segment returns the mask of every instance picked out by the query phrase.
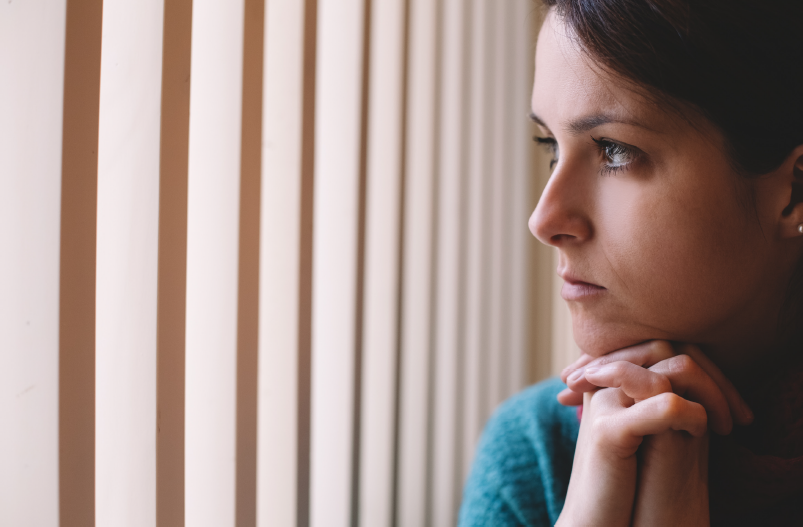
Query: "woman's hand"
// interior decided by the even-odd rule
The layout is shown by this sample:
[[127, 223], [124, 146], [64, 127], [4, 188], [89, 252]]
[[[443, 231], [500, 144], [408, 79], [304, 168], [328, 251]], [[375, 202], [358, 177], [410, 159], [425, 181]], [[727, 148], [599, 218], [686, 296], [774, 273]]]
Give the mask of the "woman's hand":
[[[694, 437], [702, 437], [706, 434], [708, 421], [704, 405], [689, 400], [673, 392], [672, 384], [666, 375], [650, 372], [624, 359], [646, 364], [653, 361], [661, 362], [674, 353], [666, 353], [665, 344], [644, 345], [619, 351], [606, 356], [617, 355], [616, 360], [598, 366], [592, 361], [585, 360], [583, 372], [568, 379], [571, 387], [584, 393], [584, 409], [566, 502], [558, 524], [575, 525], [630, 525], [637, 491], [636, 485], [639, 462], [637, 454], [645, 436], [655, 436], [674, 431], [684, 431]], [[700, 385], [691, 382], [683, 391], [699, 392], [720, 417], [718, 427], [731, 427], [724, 396], [712, 384], [704, 382]]]
[[[622, 382], [662, 382], [653, 376], [637, 374], [647, 368], [656, 373], [663, 374], [672, 385], [674, 392], [688, 399], [700, 402], [712, 416], [712, 429], [719, 434], [729, 434], [733, 421], [743, 426], [752, 422], [753, 414], [733, 385], [713, 362], [694, 345], [687, 344], [679, 345], [677, 350], [668, 341], [650, 341], [617, 351], [595, 358], [584, 354], [574, 363], [562, 371], [561, 378], [569, 387], [558, 395], [558, 401], [567, 406], [582, 405], [583, 393], [595, 390], [610, 383], [611, 373], [619, 371], [632, 373]], [[715, 394], [717, 389], [724, 398], [727, 408], [721, 404], [723, 400]], [[609, 365], [619, 362], [631, 365], [619, 364], [611, 370]], [[600, 374], [601, 368], [607, 368]]]
[[[716, 367], [694, 346], [683, 346], [679, 355], [668, 342], [653, 341], [637, 346], [618, 351], [596, 359], [585, 356], [564, 372], [564, 380], [568, 381], [569, 389], [558, 396], [563, 403], [576, 404], [579, 393], [592, 393], [600, 388], [619, 389], [632, 398], [634, 407], [642, 406], [652, 398], [667, 399], [663, 404], [676, 407], [668, 412], [690, 413], [687, 417], [709, 423], [714, 431], [721, 434], [729, 433], [734, 419], [739, 424], [749, 423], [753, 416], [732, 385]], [[637, 461], [638, 479], [632, 525], [708, 525], [708, 498], [707, 487], [708, 443], [707, 434], [684, 433], [676, 426], [669, 426], [665, 431], [648, 435], [639, 443]], [[659, 412], [650, 416], [642, 414], [641, 418], [661, 421], [666, 418]], [[695, 406], [687, 406], [666, 395], [670, 393]], [[699, 415], [700, 407], [704, 408], [703, 415]], [[584, 422], [587, 411], [584, 407]]]
[[636, 490], [638, 463], [637, 453], [645, 436], [655, 435], [674, 430], [683, 430], [696, 437], [702, 437], [706, 432], [707, 421], [704, 409], [699, 404], [687, 401], [671, 393], [661, 394], [638, 403], [621, 388], [607, 388], [585, 394], [585, 408], [579, 434], [566, 501], [557, 525], [585, 525], [630, 526]]

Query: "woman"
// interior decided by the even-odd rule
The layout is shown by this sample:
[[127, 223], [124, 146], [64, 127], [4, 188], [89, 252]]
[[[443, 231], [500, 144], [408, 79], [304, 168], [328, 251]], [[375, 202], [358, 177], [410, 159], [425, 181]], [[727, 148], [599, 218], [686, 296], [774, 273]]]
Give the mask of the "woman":
[[585, 354], [557, 381], [542, 383], [504, 403], [487, 425], [465, 490], [460, 519], [462, 525], [796, 525], [803, 521], [803, 252], [803, 30], [803, 1], [769, 0], [546, 0], [548, 11], [537, 48], [531, 115], [543, 134], [535, 140], [553, 151], [553, 173], [529, 222], [537, 239], [558, 249], [562, 295], [570, 307], [575, 340]]

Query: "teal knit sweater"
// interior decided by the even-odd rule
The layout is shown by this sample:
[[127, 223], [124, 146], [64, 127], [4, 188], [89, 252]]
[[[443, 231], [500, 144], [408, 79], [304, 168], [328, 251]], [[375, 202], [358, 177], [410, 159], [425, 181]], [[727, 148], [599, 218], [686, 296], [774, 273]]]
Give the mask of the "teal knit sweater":
[[470, 475], [465, 486], [459, 520], [460, 527], [489, 526], [499, 527], [516, 526], [543, 526], [554, 525], [563, 507], [568, 485], [579, 427], [575, 408], [562, 406], [556, 400], [556, 394], [566, 386], [558, 379], [550, 379], [531, 387], [508, 400], [499, 407], [487, 424], [480, 441]]
[[[488, 422], [481, 438], [472, 468], [464, 490], [459, 522], [460, 527], [475, 527], [541, 526], [554, 525], [564, 505], [579, 428], [575, 407], [562, 407], [556, 400], [556, 394], [566, 386], [557, 379], [550, 379], [521, 392], [501, 405]], [[803, 525], [803, 494], [796, 490], [768, 505], [754, 509], [736, 510], [712, 507], [711, 524], [731, 527], [767, 525], [782, 527]]]

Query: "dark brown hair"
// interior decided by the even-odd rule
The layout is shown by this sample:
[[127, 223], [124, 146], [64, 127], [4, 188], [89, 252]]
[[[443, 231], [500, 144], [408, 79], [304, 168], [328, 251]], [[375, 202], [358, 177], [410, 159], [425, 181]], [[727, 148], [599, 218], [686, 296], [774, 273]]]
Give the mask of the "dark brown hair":
[[583, 50], [602, 67], [647, 90], [655, 97], [692, 106], [719, 128], [725, 139], [729, 155], [735, 167], [746, 175], [758, 175], [777, 169], [797, 146], [803, 144], [803, 6], [803, 0], [542, 0], [545, 5], [552, 8], [572, 32]]

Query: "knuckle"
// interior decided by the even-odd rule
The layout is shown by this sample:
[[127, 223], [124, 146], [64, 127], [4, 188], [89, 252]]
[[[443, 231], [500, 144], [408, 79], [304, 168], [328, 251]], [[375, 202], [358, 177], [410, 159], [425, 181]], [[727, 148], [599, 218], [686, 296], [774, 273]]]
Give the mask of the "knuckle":
[[596, 439], [601, 443], [606, 444], [616, 444], [622, 441], [625, 431], [621, 421], [616, 419], [610, 415], [600, 417], [594, 421], [591, 428], [591, 432]]
[[614, 377], [621, 378], [626, 373], [629, 363], [621, 361], [616, 361], [618, 362], [614, 362], [607, 364], [606, 368]]
[[672, 344], [667, 341], [658, 341], [654, 353], [658, 360], [666, 360], [676, 356], [677, 354]]
[[699, 430], [703, 430], [707, 428], [708, 422], [708, 414], [702, 406], [698, 405], [694, 405], [690, 412], [688, 416], [689, 421], [695, 425]]
[[615, 389], [605, 388], [597, 391], [594, 397], [598, 404], [609, 406], [616, 404], [617, 399], [617, 395]]
[[670, 381], [665, 375], [660, 374], [656, 374], [651, 377], [654, 390], [657, 393], [661, 393], [672, 392], [673, 388]]
[[692, 372], [696, 370], [696, 362], [692, 358], [687, 355], [679, 355], [674, 357], [671, 361], [669, 365], [672, 372], [676, 374], [687, 374]]
[[672, 352], [672, 348], [668, 341], [661, 340], [654, 340], [650, 341], [648, 349], [654, 353], [665, 354], [668, 352]]
[[610, 355], [606, 355], [601, 357], [598, 357], [588, 363], [585, 367], [599, 367], [613, 362]]
[[657, 397], [658, 399], [657, 404], [659, 413], [665, 418], [670, 420], [676, 418], [682, 414], [684, 405], [682, 398], [675, 394], [670, 392], [671, 393], [663, 393]]

